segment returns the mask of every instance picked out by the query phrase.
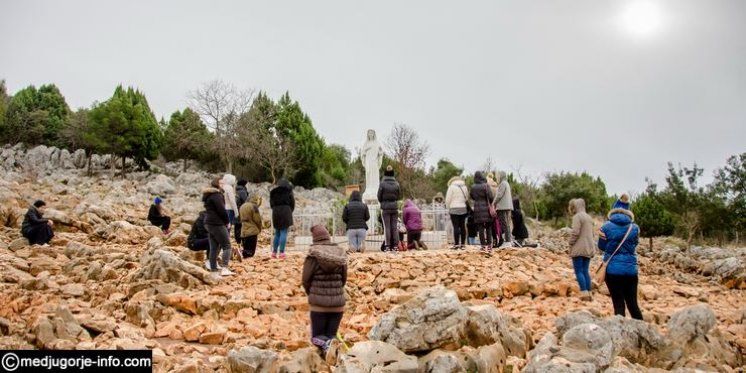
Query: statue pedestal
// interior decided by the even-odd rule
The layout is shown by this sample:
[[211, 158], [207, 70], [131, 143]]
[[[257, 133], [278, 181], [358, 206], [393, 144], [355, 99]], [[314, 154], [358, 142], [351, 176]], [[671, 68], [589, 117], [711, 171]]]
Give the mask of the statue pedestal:
[[380, 211], [380, 203], [376, 200], [364, 200], [364, 202], [368, 207], [370, 218], [367, 223], [368, 227], [368, 235], [375, 235], [378, 230], [379, 223], [378, 218]]

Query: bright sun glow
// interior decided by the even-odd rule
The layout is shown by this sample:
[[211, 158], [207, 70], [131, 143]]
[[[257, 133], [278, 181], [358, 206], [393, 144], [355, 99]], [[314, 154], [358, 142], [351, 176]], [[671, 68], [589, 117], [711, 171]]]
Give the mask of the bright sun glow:
[[661, 11], [657, 3], [646, 0], [638, 0], [640, 1], [629, 2], [623, 12], [620, 19], [622, 28], [633, 36], [643, 38], [650, 37], [657, 33], [661, 25]]

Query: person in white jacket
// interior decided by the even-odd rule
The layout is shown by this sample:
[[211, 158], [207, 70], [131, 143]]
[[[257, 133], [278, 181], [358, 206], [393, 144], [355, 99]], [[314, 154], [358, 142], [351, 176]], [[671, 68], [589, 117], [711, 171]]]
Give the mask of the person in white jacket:
[[229, 221], [229, 233], [230, 231], [230, 226], [235, 222], [238, 215], [238, 207], [236, 204], [236, 183], [237, 181], [235, 176], [231, 174], [225, 174], [221, 180], [222, 187], [224, 191], [225, 195], [225, 201], [226, 211], [228, 215]]
[[445, 206], [449, 211], [453, 227], [454, 241], [454, 245], [451, 249], [465, 249], [467, 232], [466, 227], [466, 221], [469, 210], [469, 199], [468, 201], [469, 191], [464, 181], [459, 175], [449, 180], [445, 201]]

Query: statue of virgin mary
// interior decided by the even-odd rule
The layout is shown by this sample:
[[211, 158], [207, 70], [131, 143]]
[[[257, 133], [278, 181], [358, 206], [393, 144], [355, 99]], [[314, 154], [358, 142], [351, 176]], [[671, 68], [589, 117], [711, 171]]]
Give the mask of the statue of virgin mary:
[[376, 137], [376, 132], [372, 129], [367, 131], [367, 138], [362, 148], [361, 155], [361, 160], [365, 170], [365, 186], [363, 196], [363, 201], [377, 201], [377, 196], [380, 180], [380, 174], [379, 172], [382, 162], [383, 153], [382, 148]]

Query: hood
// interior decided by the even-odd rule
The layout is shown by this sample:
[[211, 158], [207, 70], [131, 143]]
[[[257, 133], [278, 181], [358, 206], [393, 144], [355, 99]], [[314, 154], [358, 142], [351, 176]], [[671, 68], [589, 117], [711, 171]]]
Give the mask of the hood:
[[631, 211], [624, 209], [616, 208], [618, 209], [613, 209], [609, 212], [608, 217], [611, 222], [618, 225], [628, 225], [634, 222], [634, 215]]
[[454, 176], [448, 181], [448, 185], [465, 185], [465, 183], [463, 179], [459, 176]]
[[225, 174], [222, 179], [222, 182], [226, 185], [228, 185], [232, 187], [235, 187], [236, 183], [236, 178], [234, 175], [230, 174]]
[[382, 179], [382, 181], [396, 181], [395, 177], [393, 176], [384, 176]]
[[577, 198], [570, 201], [570, 205], [571, 209], [574, 213], [585, 213], [586, 211], [586, 204], [583, 198]]
[[516, 198], [512, 200], [513, 205], [513, 209], [516, 210], [520, 210], [521, 208], [520, 204], [520, 200], [517, 198]]
[[444, 198], [443, 194], [440, 192], [439, 192], [433, 197], [433, 201], [436, 202], [443, 202]]
[[258, 207], [261, 206], [262, 202], [262, 198], [257, 192], [250, 197], [249, 201], [254, 204]]
[[476, 171], [474, 175], [474, 180], [475, 184], [481, 184], [486, 183], [487, 180], [486, 179], [483, 172], [479, 171]]
[[356, 190], [351, 193], [349, 201], [362, 201], [361, 193], [360, 192]]
[[294, 189], [293, 188], [293, 185], [286, 179], [282, 178], [277, 183], [277, 188], [284, 188], [290, 190]]
[[205, 201], [213, 194], [219, 193], [222, 194], [222, 190], [212, 187], [207, 187], [202, 190], [202, 200]]
[[500, 171], [497, 173], [497, 177], [496, 181], [501, 182], [504, 180], [506, 180], [506, 172], [502, 171]]
[[411, 199], [407, 199], [407, 201], [406, 199], [403, 205], [403, 209], [404, 208], [416, 207]]
[[345, 266], [347, 262], [346, 250], [334, 244], [322, 244], [320, 245], [313, 245], [310, 247], [308, 256], [316, 259], [322, 270], [328, 272]]

